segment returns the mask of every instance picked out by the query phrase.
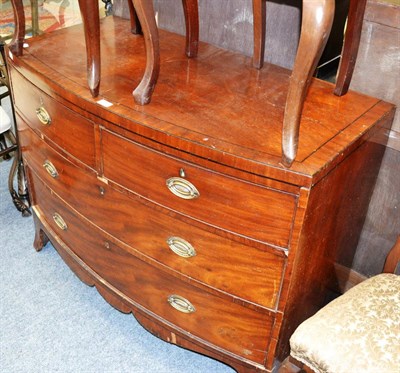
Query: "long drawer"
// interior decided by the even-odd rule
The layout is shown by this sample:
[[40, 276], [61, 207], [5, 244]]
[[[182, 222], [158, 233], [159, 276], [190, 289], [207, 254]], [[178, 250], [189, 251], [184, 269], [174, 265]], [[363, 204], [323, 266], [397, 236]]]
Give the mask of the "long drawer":
[[[136, 196], [129, 196], [114, 189], [99, 181], [94, 173], [87, 172], [73, 165], [41, 140], [29, 128], [20, 126], [20, 137], [26, 161], [39, 177], [73, 207], [105, 231], [149, 257], [189, 277], [202, 282], [214, 288], [236, 296], [248, 301], [275, 310], [279, 296], [286, 257], [276, 250], [266, 251], [242, 244], [200, 228], [188, 222], [171, 216], [167, 209], [160, 208]], [[51, 163], [53, 174], [47, 169]]]
[[30, 172], [30, 180], [34, 198], [34, 204], [41, 211], [41, 215], [67, 246], [73, 251], [91, 268], [109, 283], [141, 306], [180, 328], [197, 337], [210, 342], [215, 345], [258, 363], [263, 363], [269, 342], [274, 319], [274, 313], [260, 313], [194, 287], [140, 260], [125, 250], [110, 242], [104, 237], [102, 232], [93, 225], [81, 219], [64, 203]]
[[106, 130], [102, 130], [102, 148], [104, 173], [106, 177], [143, 196], [174, 210], [179, 211], [202, 221], [242, 235], [283, 247], [287, 247], [293, 222], [296, 200], [296, 196], [246, 182], [213, 172], [157, 152], [121, 137]]
[[62, 149], [90, 167], [95, 168], [95, 148], [94, 125], [91, 121], [76, 113], [55, 100], [36, 87], [11, 67], [11, 77], [13, 85], [16, 109], [24, 118], [32, 129], [44, 135], [56, 144]]

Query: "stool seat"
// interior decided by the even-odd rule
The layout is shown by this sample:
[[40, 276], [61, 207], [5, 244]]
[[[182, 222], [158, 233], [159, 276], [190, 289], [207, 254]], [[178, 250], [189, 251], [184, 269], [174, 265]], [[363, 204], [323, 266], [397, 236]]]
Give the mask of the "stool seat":
[[291, 356], [309, 367], [316, 372], [335, 373], [361, 372], [365, 373], [390, 372], [399, 372], [400, 362], [400, 276], [385, 273], [373, 277], [361, 283], [330, 303], [298, 327], [290, 340]]
[[2, 107], [0, 105], [0, 134], [1, 134], [11, 129], [11, 121], [8, 115]]

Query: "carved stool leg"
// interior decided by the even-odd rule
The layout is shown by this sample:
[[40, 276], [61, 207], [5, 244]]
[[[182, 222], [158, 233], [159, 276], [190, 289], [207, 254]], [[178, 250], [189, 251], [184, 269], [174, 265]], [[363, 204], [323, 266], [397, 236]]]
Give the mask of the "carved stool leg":
[[132, 0], [128, 0], [128, 2], [129, 10], [130, 14], [131, 32], [134, 34], [139, 35], [137, 34], [142, 34], [142, 30], [141, 25], [135, 10]]
[[99, 10], [99, 6], [97, 1], [78, 0], [84, 28], [86, 46], [87, 60], [87, 79], [89, 88], [93, 97], [97, 97], [99, 93], [101, 64], [100, 57], [100, 33]]
[[198, 0], [182, 0], [185, 18], [186, 32], [186, 47], [185, 52], [188, 58], [196, 57], [198, 52], [199, 36], [199, 23], [198, 4]]
[[291, 166], [297, 154], [300, 122], [304, 102], [311, 79], [329, 36], [333, 21], [335, 5], [335, 0], [303, 0], [303, 14], [300, 41], [289, 85], [284, 117], [282, 136], [282, 149], [283, 155], [282, 161], [285, 166]]
[[263, 67], [264, 61], [265, 46], [266, 20], [266, 0], [253, 0], [253, 17], [254, 39], [253, 64], [254, 68], [260, 69]]
[[347, 93], [352, 77], [358, 52], [361, 35], [363, 21], [366, 5], [366, 0], [350, 0], [350, 4], [346, 32], [343, 46], [341, 59], [338, 71], [334, 93], [336, 95], [341, 96]]
[[12, 5], [14, 13], [14, 17], [15, 29], [13, 37], [10, 43], [9, 49], [16, 55], [20, 57], [23, 53], [23, 47], [25, 35], [25, 18], [23, 4], [22, 0], [11, 0]]
[[148, 104], [151, 100], [151, 96], [155, 87], [158, 78], [160, 65], [159, 38], [152, 1], [144, 0], [133, 0], [135, 9], [139, 18], [142, 27], [145, 40], [146, 56], [146, 66], [144, 75], [140, 83], [133, 92], [134, 99], [138, 104], [143, 105]]

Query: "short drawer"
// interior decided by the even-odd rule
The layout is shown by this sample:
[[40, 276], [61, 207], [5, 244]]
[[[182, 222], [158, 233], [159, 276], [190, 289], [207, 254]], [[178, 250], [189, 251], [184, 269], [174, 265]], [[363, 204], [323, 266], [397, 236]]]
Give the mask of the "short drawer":
[[[21, 140], [27, 162], [43, 181], [79, 212], [105, 231], [149, 257], [191, 278], [250, 302], [272, 309], [276, 307], [281, 285], [285, 259], [281, 253], [261, 250], [226, 238], [174, 217], [170, 215], [166, 209], [158, 208], [153, 204], [135, 196], [128, 196], [102, 183], [92, 174], [78, 168], [59, 155], [28, 129], [27, 131], [21, 131]], [[52, 165], [58, 177], [53, 177], [47, 168], [43, 166], [47, 163]]]
[[121, 137], [103, 129], [102, 134], [103, 164], [105, 177], [149, 199], [169, 208], [202, 221], [242, 235], [283, 247], [287, 247], [292, 226], [296, 200], [296, 196], [260, 186], [219, 174], [157, 152]]
[[89, 120], [71, 110], [55, 100], [36, 87], [16, 71], [11, 68], [11, 76], [15, 101], [15, 105], [17, 110], [27, 122], [30, 127], [36, 131], [44, 135], [66, 152], [93, 168], [95, 167], [95, 153], [94, 124]]
[[80, 219], [73, 211], [46, 188], [34, 179], [31, 186], [35, 194], [34, 203], [40, 210], [42, 216], [66, 245], [73, 251], [92, 269], [102, 278], [142, 307], [193, 335], [240, 356], [258, 363], [263, 363], [265, 358], [265, 352], [269, 344], [274, 318], [274, 313], [261, 313], [234, 303], [215, 294], [211, 294], [164, 272], [137, 258], [104, 238], [101, 231], [89, 223]]

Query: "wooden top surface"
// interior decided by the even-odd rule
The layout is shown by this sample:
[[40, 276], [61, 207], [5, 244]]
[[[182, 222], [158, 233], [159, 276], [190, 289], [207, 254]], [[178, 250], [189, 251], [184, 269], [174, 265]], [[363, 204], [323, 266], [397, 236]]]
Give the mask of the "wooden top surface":
[[[19, 59], [14, 58], [14, 64], [29, 78], [34, 79], [33, 73], [42, 73], [45, 84], [35, 82], [42, 89], [49, 92], [49, 87], [62, 97], [104, 119], [118, 124], [143, 136], [195, 155], [226, 165], [293, 184], [308, 186], [314, 184], [332, 166], [339, 161], [338, 155], [351, 151], [379, 118], [390, 116], [393, 106], [376, 99], [353, 92], [341, 97], [333, 96], [333, 84], [314, 79], [310, 88], [302, 116], [298, 156], [292, 167], [287, 169], [281, 165], [281, 131], [290, 71], [267, 63], [261, 71], [253, 69], [251, 58], [201, 42], [197, 59], [188, 59], [184, 54], [185, 37], [160, 30], [161, 64], [160, 77], [150, 104], [145, 106], [136, 105], [131, 93], [140, 81], [145, 66], [145, 54], [143, 37], [130, 34], [129, 21], [114, 17], [108, 17], [101, 21], [101, 41], [102, 67], [100, 95], [96, 100], [91, 98], [86, 81], [86, 56], [82, 25], [68, 28], [27, 40], [29, 47], [24, 50], [24, 56]], [[105, 109], [96, 102], [103, 98], [115, 105]]]

